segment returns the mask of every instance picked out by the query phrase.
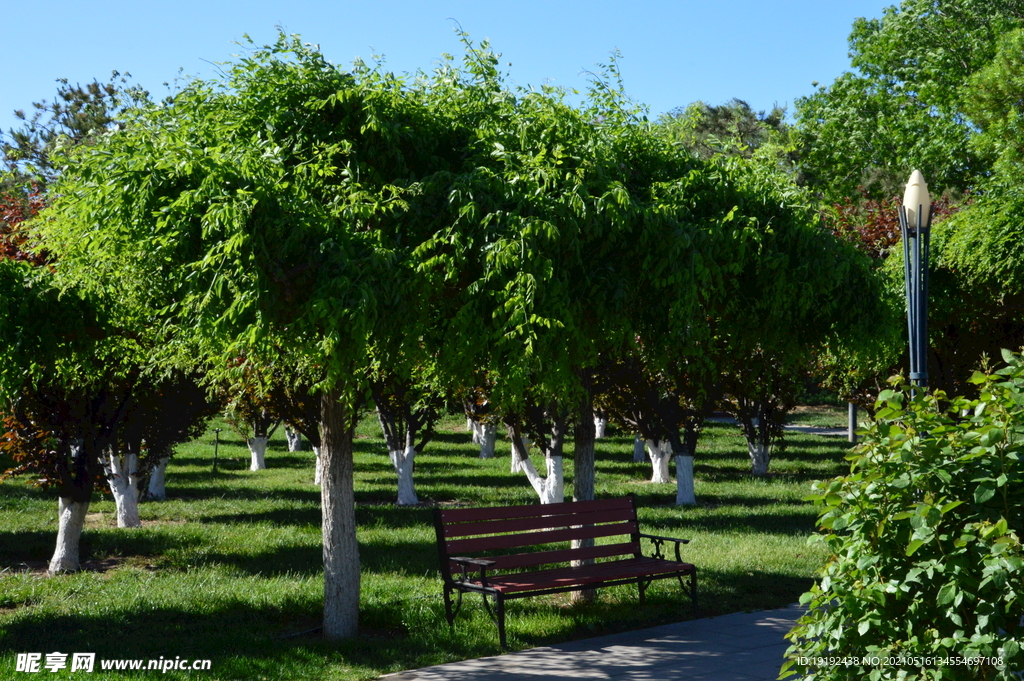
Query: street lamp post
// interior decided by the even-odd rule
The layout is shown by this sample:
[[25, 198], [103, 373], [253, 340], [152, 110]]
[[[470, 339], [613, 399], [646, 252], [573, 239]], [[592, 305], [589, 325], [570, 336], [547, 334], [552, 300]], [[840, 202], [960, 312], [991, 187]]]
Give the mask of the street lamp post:
[[927, 312], [930, 229], [932, 213], [930, 196], [923, 176], [919, 170], [914, 170], [907, 184], [902, 206], [898, 209], [903, 242], [910, 357], [910, 377], [912, 385], [925, 389], [928, 385], [927, 360], [928, 341]]

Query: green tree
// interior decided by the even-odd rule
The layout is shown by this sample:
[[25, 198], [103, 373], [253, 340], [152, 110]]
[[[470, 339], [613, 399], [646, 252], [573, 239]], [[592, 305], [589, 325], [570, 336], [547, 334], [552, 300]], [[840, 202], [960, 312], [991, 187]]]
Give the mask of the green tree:
[[[425, 238], [457, 219], [446, 207], [469, 140], [462, 126], [428, 101], [426, 87], [361, 65], [345, 74], [296, 38], [282, 36], [275, 45], [254, 52], [229, 68], [223, 80], [192, 82], [167, 106], [147, 108], [120, 131], [74, 151], [57, 184], [58, 196], [43, 232], [58, 251], [70, 278], [113, 292], [141, 310], [159, 310], [169, 335], [157, 361], [187, 364], [196, 356], [215, 368], [216, 378], [237, 379], [249, 363], [259, 369], [302, 357], [324, 373], [319, 384], [325, 584], [324, 633], [329, 639], [353, 635], [358, 627], [359, 572], [352, 485], [352, 435], [365, 397], [369, 350], [375, 339], [419, 338], [421, 328], [437, 319], [426, 298], [437, 294], [418, 273], [415, 252]], [[419, 310], [415, 316], [396, 317], [397, 311]], [[422, 305], [396, 302], [416, 298]]]
[[997, 52], [991, 61], [973, 74], [967, 84], [964, 104], [964, 108], [971, 120], [981, 131], [971, 139], [978, 153], [995, 159], [994, 170], [998, 175], [1019, 180], [1024, 163], [1024, 73], [1024, 27], [1000, 35], [997, 45]]
[[[17, 464], [4, 474], [31, 473], [42, 486], [55, 489], [59, 500], [59, 520], [57, 544], [49, 572], [76, 571], [79, 566], [78, 543], [95, 484], [116, 475], [118, 471], [103, 472], [103, 463], [118, 447], [119, 428], [126, 417], [141, 375], [137, 360], [141, 348], [133, 334], [117, 327], [100, 301], [73, 290], [62, 292], [50, 267], [33, 266], [24, 261], [0, 259], [0, 391], [8, 426], [4, 447]], [[119, 525], [125, 515], [119, 499]]]
[[[785, 121], [786, 109], [776, 106], [769, 113], [753, 110], [747, 102], [735, 98], [724, 104], [715, 106], [699, 100], [685, 107], [675, 109], [659, 118], [656, 132], [664, 135], [674, 144], [703, 159], [709, 159], [719, 154], [735, 155], [750, 158], [760, 149], [771, 146], [789, 147], [790, 127]], [[788, 148], [789, 162], [795, 161], [794, 149]]]
[[66, 79], [58, 79], [59, 86], [54, 101], [33, 102], [31, 114], [19, 109], [14, 112], [16, 118], [24, 122], [20, 128], [8, 130], [0, 146], [0, 153], [5, 171], [3, 181], [4, 188], [33, 184], [46, 187], [60, 174], [57, 150], [92, 142], [102, 135], [117, 128], [119, 119], [132, 108], [142, 104], [148, 100], [148, 93], [138, 86], [130, 84], [130, 74], [121, 74], [115, 71], [108, 82], [94, 81], [86, 85], [72, 84]]
[[920, 168], [934, 189], [958, 192], [971, 188], [991, 168], [992, 158], [970, 144], [975, 132], [965, 110], [970, 78], [994, 59], [998, 38], [1024, 23], [1024, 4], [1017, 0], [903, 0], [898, 7], [887, 8], [882, 19], [857, 19], [849, 39], [852, 71], [843, 74], [831, 85], [797, 101], [797, 128], [802, 141], [801, 169], [809, 184], [831, 200], [858, 196], [858, 187], [864, 187], [874, 199], [893, 197], [912, 170]]

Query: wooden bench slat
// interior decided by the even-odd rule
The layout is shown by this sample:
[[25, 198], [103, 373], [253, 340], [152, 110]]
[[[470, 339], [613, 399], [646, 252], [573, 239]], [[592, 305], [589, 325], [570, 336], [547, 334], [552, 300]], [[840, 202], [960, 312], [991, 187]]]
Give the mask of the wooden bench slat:
[[538, 545], [568, 541], [575, 539], [585, 539], [619, 535], [632, 534], [638, 531], [636, 522], [598, 525], [544, 531], [450, 540], [444, 542], [447, 554], [451, 556], [465, 555], [478, 552]]
[[690, 564], [650, 558], [634, 558], [591, 565], [530, 572], [506, 574], [488, 578], [488, 587], [503, 593], [509, 593], [558, 588], [571, 585], [592, 584], [616, 580], [629, 579], [659, 574], [666, 574], [680, 572], [688, 574], [696, 569]]
[[[489, 576], [492, 571], [497, 571], [525, 567], [592, 559], [626, 555], [635, 555], [640, 549], [639, 543], [633, 542], [547, 551], [542, 551], [504, 556], [492, 556], [488, 559], [494, 561], [494, 565], [487, 569]], [[453, 572], [461, 569], [459, 565], [452, 563]]]
[[445, 527], [445, 538], [479, 535], [489, 535], [512, 532], [521, 532], [538, 529], [553, 528], [612, 522], [627, 522], [633, 520], [630, 509], [615, 509], [613, 510], [584, 513], [579, 512], [523, 518], [501, 519], [477, 522], [471, 522]]
[[440, 509], [440, 515], [444, 524], [491, 520], [537, 516], [557, 515], [563, 513], [587, 512], [620, 509], [633, 509], [628, 497], [623, 498], [549, 504], [537, 504], [521, 506]]

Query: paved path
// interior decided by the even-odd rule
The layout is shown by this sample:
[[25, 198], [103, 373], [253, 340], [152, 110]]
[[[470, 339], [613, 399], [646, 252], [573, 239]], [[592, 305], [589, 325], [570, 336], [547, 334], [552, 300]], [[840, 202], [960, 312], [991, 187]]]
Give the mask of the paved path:
[[804, 610], [795, 605], [784, 609], [749, 613], [740, 613], [713, 618], [693, 620], [641, 630], [448, 664], [381, 677], [381, 681], [552, 681], [566, 679], [609, 679], [620, 681], [774, 681], [778, 676], [788, 644], [783, 638]]
[[[809, 434], [814, 434], [826, 436], [839, 436], [846, 437], [849, 430], [845, 427], [841, 428], [837, 427], [821, 427], [802, 424], [787, 424], [783, 428], [796, 432], [801, 432]], [[734, 417], [720, 416], [716, 417], [707, 417], [705, 420], [709, 422], [731, 424], [738, 424]]]

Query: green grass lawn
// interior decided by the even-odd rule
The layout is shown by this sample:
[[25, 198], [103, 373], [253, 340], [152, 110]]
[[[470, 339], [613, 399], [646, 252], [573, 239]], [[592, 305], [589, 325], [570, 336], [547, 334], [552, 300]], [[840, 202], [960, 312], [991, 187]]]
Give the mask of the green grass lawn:
[[[194, 672], [94, 671], [90, 679], [372, 679], [383, 673], [499, 653], [496, 629], [477, 599], [467, 599], [452, 631], [445, 622], [430, 506], [442, 503], [489, 505], [537, 503], [524, 474], [509, 474], [508, 442], [499, 442], [497, 459], [479, 460], [460, 419], [452, 419], [416, 462], [416, 481], [421, 507], [394, 506], [395, 477], [374, 421], [365, 420], [356, 440], [356, 494], [362, 576], [360, 637], [340, 643], [326, 643], [313, 631], [320, 623], [322, 602], [319, 490], [313, 483], [313, 453], [288, 453], [280, 430], [267, 452], [268, 471], [249, 472], [246, 445], [227, 430], [221, 433], [219, 473], [212, 473], [213, 433], [180, 449], [168, 468], [168, 501], [142, 503], [143, 529], [118, 530], [110, 497], [92, 503], [81, 554], [89, 569], [78, 574], [50, 578], [41, 573], [55, 546], [56, 499], [17, 480], [0, 483], [0, 679], [32, 677], [14, 672], [16, 653], [93, 652], [100, 659], [210, 659], [211, 670]], [[825, 555], [806, 544], [816, 519], [813, 506], [803, 501], [812, 481], [842, 474], [847, 443], [841, 439], [789, 433], [786, 450], [773, 457], [769, 479], [752, 480], [744, 444], [735, 425], [711, 424], [701, 439], [695, 469], [698, 507], [674, 507], [675, 485], [649, 483], [650, 465], [632, 463], [632, 436], [611, 436], [598, 442], [597, 497], [635, 493], [644, 531], [692, 539], [683, 557], [698, 566], [701, 609], [695, 614], [675, 580], [654, 582], [641, 609], [635, 587], [604, 588], [595, 603], [572, 606], [565, 595], [515, 600], [506, 608], [510, 646], [524, 648], [693, 618], [785, 606], [796, 601]], [[42, 670], [48, 678], [81, 678], [82, 672]], [[566, 461], [567, 499], [571, 496], [572, 462]]]

